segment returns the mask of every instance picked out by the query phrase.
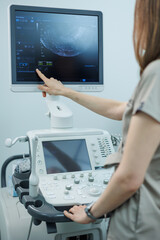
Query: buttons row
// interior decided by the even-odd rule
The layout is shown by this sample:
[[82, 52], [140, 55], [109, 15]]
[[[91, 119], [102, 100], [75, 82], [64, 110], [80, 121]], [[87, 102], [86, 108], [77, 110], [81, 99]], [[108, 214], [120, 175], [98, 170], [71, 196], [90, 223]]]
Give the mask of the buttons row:
[[97, 150], [96, 145], [93, 141], [91, 144], [94, 160], [95, 158], [95, 162], [96, 164], [100, 164], [100, 159], [98, 153], [97, 155], [98, 149]]
[[56, 173], [53, 177], [53, 180], [57, 180], [68, 179], [74, 179], [74, 182], [77, 183], [80, 176], [80, 178], [83, 178], [87, 176], [89, 177], [92, 176], [92, 172], [89, 172], [87, 175], [83, 173], [77, 174], [70, 174], [56, 175]]
[[102, 87], [100, 86], [94, 86], [96, 85], [92, 86], [91, 85], [89, 86], [85, 85], [87, 86], [78, 86], [78, 89], [81, 91], [88, 91], [92, 90], [93, 91], [97, 91], [102, 90]]

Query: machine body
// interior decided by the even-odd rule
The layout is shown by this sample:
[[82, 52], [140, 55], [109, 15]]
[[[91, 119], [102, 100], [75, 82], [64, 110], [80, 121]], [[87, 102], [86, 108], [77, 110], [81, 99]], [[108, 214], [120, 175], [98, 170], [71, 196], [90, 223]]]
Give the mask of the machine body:
[[[52, 218], [52, 214], [46, 216], [46, 210], [45, 203], [52, 210], [52, 206], [58, 209], [66, 209], [75, 204], [88, 204], [97, 199], [107, 186], [109, 180], [114, 172], [114, 168], [105, 169], [104, 165], [107, 160], [107, 156], [114, 152], [109, 132], [97, 129], [54, 129], [38, 130], [28, 131], [26, 140], [28, 139], [30, 148], [31, 164], [33, 170], [32, 175], [29, 179], [30, 184], [26, 184], [26, 180], [20, 182], [17, 191], [21, 196], [20, 200], [9, 195], [7, 188], [0, 189], [0, 209], [2, 216], [0, 219], [1, 240], [23, 240], [27, 239], [30, 223], [32, 213], [37, 214], [36, 216], [42, 223], [38, 226], [33, 225], [29, 240], [37, 239], [42, 240], [75, 240], [79, 239], [84, 240], [106, 240], [107, 223], [105, 219], [100, 219], [97, 223], [84, 225], [66, 221], [63, 216], [63, 211], [56, 215], [56, 218]], [[57, 231], [53, 231], [48, 234], [45, 222], [52, 222], [52, 219], [57, 219], [55, 222]], [[31, 196], [31, 192], [29, 189], [31, 181], [36, 174], [37, 184], [33, 186], [38, 194], [37, 196]], [[32, 197], [31, 205], [28, 208], [28, 200]], [[41, 214], [41, 218], [38, 218], [37, 212]]]

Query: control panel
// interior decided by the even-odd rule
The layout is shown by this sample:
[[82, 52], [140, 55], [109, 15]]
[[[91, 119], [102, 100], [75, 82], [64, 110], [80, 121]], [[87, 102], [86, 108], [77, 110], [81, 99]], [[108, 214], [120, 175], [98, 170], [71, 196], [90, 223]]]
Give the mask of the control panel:
[[54, 174], [54, 176], [49, 176], [47, 179], [44, 175], [40, 179], [40, 189], [47, 202], [54, 205], [55, 206], [63, 206], [79, 204], [86, 204], [96, 200], [106, 188], [109, 181], [114, 171], [114, 170], [113, 166], [112, 168], [108, 169], [88, 171], [84, 172], [75, 172], [64, 174]]
[[95, 129], [74, 129], [70, 130], [40, 130], [28, 132], [28, 137], [38, 139], [35, 163], [36, 165], [36, 173], [39, 178], [39, 188], [48, 203], [50, 203], [56, 206], [63, 206], [88, 203], [97, 199], [106, 187], [114, 171], [114, 167], [107, 169], [103, 168], [108, 155], [112, 154], [114, 150], [111, 140], [110, 134], [106, 131]]

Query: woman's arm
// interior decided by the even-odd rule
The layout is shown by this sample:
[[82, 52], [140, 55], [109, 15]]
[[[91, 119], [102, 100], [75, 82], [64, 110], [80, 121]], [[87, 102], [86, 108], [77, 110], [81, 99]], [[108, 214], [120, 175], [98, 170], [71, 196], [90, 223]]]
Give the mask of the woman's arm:
[[43, 96], [46, 96], [46, 92], [47, 93], [51, 95], [61, 95], [71, 99], [81, 105], [96, 113], [106, 117], [109, 118], [116, 120], [121, 120], [126, 106], [125, 102], [116, 101], [108, 99], [99, 98], [99, 97], [92, 96], [78, 92], [66, 87], [59, 81], [53, 78], [48, 79], [37, 69], [36, 71], [40, 78], [44, 81], [45, 85], [39, 85], [38, 87], [42, 92], [43, 90]]
[[[127, 138], [123, 156], [122, 160], [120, 164], [104, 192], [92, 207], [90, 212], [93, 216], [98, 217], [102, 216], [106, 213], [110, 212], [118, 207], [131, 197], [138, 189], [144, 181], [144, 177], [153, 155], [157, 148], [160, 143], [160, 123], [155, 120], [143, 112], [139, 112], [133, 116], [131, 122]], [[66, 216], [74, 221], [82, 223], [88, 223], [92, 221], [84, 213], [84, 208], [77, 207], [70, 209], [70, 212], [65, 211], [64, 213]]]
[[92, 96], [88, 95], [83, 93], [77, 92], [71, 89], [69, 89], [65, 96], [69, 98], [83, 106], [96, 113], [105, 117], [116, 120], [122, 120], [122, 117], [126, 106], [126, 102], [122, 102], [114, 100], [101, 98], [100, 97]]

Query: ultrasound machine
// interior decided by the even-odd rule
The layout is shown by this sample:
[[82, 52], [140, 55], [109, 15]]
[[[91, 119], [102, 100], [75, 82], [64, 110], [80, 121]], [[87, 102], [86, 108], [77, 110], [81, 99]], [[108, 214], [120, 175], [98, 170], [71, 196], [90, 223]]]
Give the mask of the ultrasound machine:
[[[107, 131], [99, 129], [82, 128], [73, 128], [72, 112], [59, 97], [51, 96], [47, 96], [46, 101], [48, 107], [51, 124], [51, 129], [32, 130], [28, 132], [23, 136], [18, 137], [13, 140], [8, 138], [5, 143], [8, 148], [18, 142], [23, 143], [28, 142], [29, 150], [29, 155], [11, 157], [3, 167], [17, 158], [29, 159], [30, 166], [26, 169], [26, 163], [23, 159], [16, 168], [12, 177], [13, 184], [17, 195], [16, 197], [11, 196], [4, 184], [0, 191], [0, 240], [105, 240], [107, 235], [107, 223], [103, 216], [94, 223], [85, 225], [72, 222], [63, 215], [63, 209], [69, 209], [72, 205], [87, 204], [96, 201], [105, 189], [114, 171], [114, 167], [110, 168], [104, 168], [108, 156], [114, 152], [110, 135]], [[9, 9], [10, 22], [11, 54], [11, 90], [17, 94], [20, 92], [38, 91], [37, 84], [42, 84], [42, 82], [35, 73], [35, 69], [38, 68], [48, 77], [53, 76], [61, 81], [66, 85], [78, 91], [103, 91], [103, 70], [102, 13], [98, 11], [76, 10], [12, 5]], [[23, 170], [19, 171], [21, 163]]]

